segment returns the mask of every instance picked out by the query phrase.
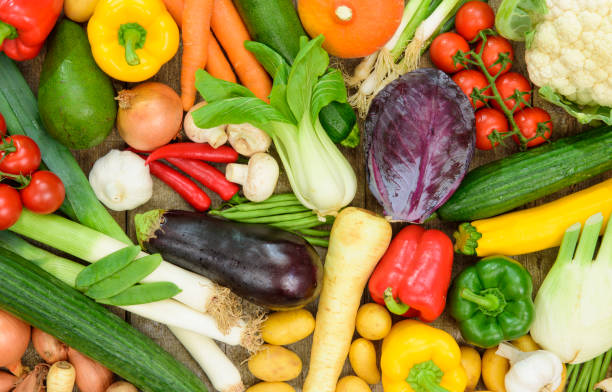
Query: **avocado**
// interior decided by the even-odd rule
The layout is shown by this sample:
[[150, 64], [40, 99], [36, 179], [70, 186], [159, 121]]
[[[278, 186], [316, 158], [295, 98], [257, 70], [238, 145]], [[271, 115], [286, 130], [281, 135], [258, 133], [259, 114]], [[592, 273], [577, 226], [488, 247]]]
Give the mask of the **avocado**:
[[117, 105], [114, 99], [114, 90], [110, 78], [100, 70], [94, 60], [85, 30], [78, 24], [64, 18], [56, 27], [43, 64], [38, 93], [38, 104], [41, 118], [48, 133], [70, 149], [86, 149], [100, 144], [108, 135], [113, 127], [117, 112]]

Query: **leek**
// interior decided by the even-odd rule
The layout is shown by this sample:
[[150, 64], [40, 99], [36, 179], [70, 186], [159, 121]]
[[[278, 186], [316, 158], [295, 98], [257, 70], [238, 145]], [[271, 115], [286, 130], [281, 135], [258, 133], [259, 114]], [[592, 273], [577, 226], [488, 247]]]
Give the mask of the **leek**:
[[556, 354], [566, 363], [577, 364], [591, 360], [612, 348], [612, 290], [612, 225], [609, 221], [601, 243], [597, 257], [593, 260], [598, 239], [604, 220], [603, 215], [599, 213], [588, 218], [580, 237], [580, 223], [574, 224], [566, 231], [555, 263], [542, 284], [535, 301], [536, 317], [531, 329], [531, 335], [541, 347]]

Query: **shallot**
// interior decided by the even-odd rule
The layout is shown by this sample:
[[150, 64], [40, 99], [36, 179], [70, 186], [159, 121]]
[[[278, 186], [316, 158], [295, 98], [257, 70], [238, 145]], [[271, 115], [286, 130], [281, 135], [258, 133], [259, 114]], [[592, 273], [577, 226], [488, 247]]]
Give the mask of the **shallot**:
[[6, 367], [14, 371], [21, 369], [21, 358], [25, 353], [29, 343], [31, 334], [31, 328], [28, 324], [4, 311], [0, 310], [0, 354], [0, 367]]
[[76, 382], [77, 386], [81, 392], [105, 392], [110, 385], [112, 384], [113, 376], [112, 372], [102, 365], [77, 351], [72, 348], [68, 348], [68, 356], [70, 363], [74, 366], [76, 373]]
[[18, 379], [17, 377], [9, 373], [0, 371], [0, 392], [10, 392], [14, 387]]
[[68, 349], [66, 345], [61, 342], [51, 335], [37, 328], [32, 328], [32, 341], [34, 348], [40, 357], [46, 362], [52, 364], [59, 361], [66, 361], [68, 357], [67, 352]]
[[16, 383], [16, 387], [12, 392], [43, 392], [44, 390], [43, 382], [48, 372], [49, 368], [48, 364], [37, 364], [33, 371], [29, 373], [26, 377], [21, 379]]
[[138, 389], [131, 384], [127, 382], [123, 381], [118, 381], [111, 385], [106, 391], [107, 392], [138, 392]]

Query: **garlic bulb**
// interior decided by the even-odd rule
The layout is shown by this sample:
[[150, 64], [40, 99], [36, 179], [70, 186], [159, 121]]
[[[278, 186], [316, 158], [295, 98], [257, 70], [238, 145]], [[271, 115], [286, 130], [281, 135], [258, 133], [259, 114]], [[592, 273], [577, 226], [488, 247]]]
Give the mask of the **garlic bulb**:
[[89, 181], [98, 199], [108, 208], [115, 211], [131, 210], [147, 202], [152, 197], [153, 183], [148, 166], [144, 165], [145, 161], [134, 153], [129, 151], [121, 151], [113, 149], [107, 154], [96, 161], [89, 174]]
[[543, 350], [539, 350], [528, 352], [522, 352], [511, 345], [506, 343], [501, 343], [496, 353], [498, 355], [509, 359], [511, 367], [505, 377], [505, 387], [508, 392], [553, 392], [559, 387], [562, 381], [563, 366], [560, 359], [554, 354], [548, 351]]

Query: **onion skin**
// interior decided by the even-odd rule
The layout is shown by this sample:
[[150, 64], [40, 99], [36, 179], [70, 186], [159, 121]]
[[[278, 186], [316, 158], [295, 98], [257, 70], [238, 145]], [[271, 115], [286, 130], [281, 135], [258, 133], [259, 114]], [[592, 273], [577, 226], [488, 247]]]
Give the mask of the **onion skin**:
[[68, 348], [68, 356], [70, 363], [74, 366], [76, 373], [76, 384], [80, 391], [81, 392], [105, 392], [112, 383], [113, 377], [113, 373], [102, 365], [77, 351], [72, 348]]
[[116, 98], [119, 102], [119, 108], [117, 116], [117, 130], [126, 143], [136, 150], [151, 151], [168, 143], [179, 134], [183, 117], [183, 109], [180, 97], [173, 89], [164, 84], [156, 82], [148, 82], [139, 85], [130, 90], [121, 90]]
[[68, 347], [51, 335], [37, 328], [32, 328], [32, 342], [35, 349], [39, 356], [46, 362], [50, 364], [53, 364], [59, 361], [66, 361], [68, 358]]
[[4, 372], [0, 371], [0, 392], [9, 392], [14, 388], [15, 384], [18, 380], [19, 379], [15, 376], [11, 374]]
[[107, 392], [138, 392], [138, 389], [131, 384], [125, 381], [118, 381], [111, 385], [106, 391]]
[[17, 385], [13, 392], [43, 392], [44, 390], [43, 382], [48, 372], [49, 368], [48, 364], [37, 364], [33, 371], [29, 373], [26, 377], [18, 381]]
[[21, 359], [25, 353], [30, 342], [31, 328], [28, 324], [21, 320], [4, 311], [0, 310], [0, 353], [3, 353], [0, 357], [0, 367], [14, 366], [16, 363], [20, 363]]

